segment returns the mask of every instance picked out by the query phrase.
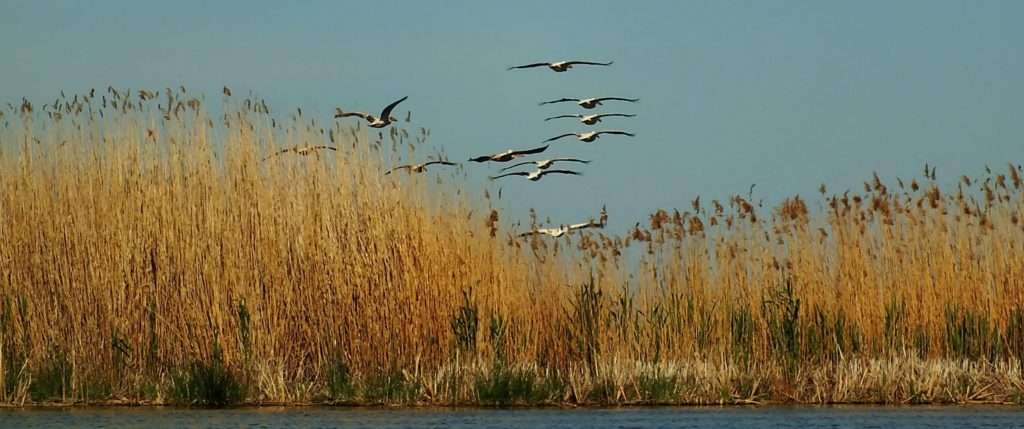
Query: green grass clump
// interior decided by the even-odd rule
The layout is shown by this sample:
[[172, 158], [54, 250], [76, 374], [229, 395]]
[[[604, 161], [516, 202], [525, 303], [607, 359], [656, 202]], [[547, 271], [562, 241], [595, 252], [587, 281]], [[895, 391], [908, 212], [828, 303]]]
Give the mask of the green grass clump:
[[327, 389], [328, 399], [333, 402], [348, 402], [355, 400], [355, 385], [349, 367], [342, 358], [335, 358], [331, 363], [327, 371]]
[[245, 399], [246, 389], [234, 372], [225, 366], [219, 347], [215, 347], [213, 355], [209, 361], [203, 360], [194, 360], [185, 368], [172, 377], [172, 384], [171, 397], [173, 402], [182, 405], [219, 406], [226, 406], [240, 403]]
[[420, 399], [421, 387], [416, 381], [408, 380], [401, 370], [393, 369], [379, 372], [371, 376], [366, 380], [362, 390], [361, 399], [363, 403], [376, 404], [411, 404], [416, 402]]
[[679, 380], [677, 375], [669, 372], [655, 366], [652, 370], [642, 372], [637, 380], [637, 385], [640, 395], [641, 401], [653, 404], [665, 404], [672, 403], [678, 399]]
[[991, 326], [989, 318], [977, 312], [963, 309], [951, 305], [946, 312], [946, 329], [948, 352], [951, 357], [975, 360], [983, 359], [991, 360], [998, 356], [1002, 346], [1001, 338], [995, 326]]
[[479, 319], [479, 311], [478, 307], [471, 298], [469, 292], [463, 290], [463, 296], [462, 305], [457, 309], [456, 313], [451, 322], [452, 333], [458, 350], [463, 353], [473, 354], [476, 350], [477, 338]]
[[537, 388], [537, 375], [534, 370], [526, 368], [512, 368], [498, 363], [489, 371], [478, 376], [475, 382], [478, 403], [485, 405], [503, 406], [538, 403], [544, 399], [543, 390]]
[[72, 370], [66, 354], [60, 350], [52, 350], [48, 358], [44, 360], [42, 366], [33, 371], [31, 383], [29, 387], [29, 395], [32, 400], [38, 402], [64, 400], [70, 392]]

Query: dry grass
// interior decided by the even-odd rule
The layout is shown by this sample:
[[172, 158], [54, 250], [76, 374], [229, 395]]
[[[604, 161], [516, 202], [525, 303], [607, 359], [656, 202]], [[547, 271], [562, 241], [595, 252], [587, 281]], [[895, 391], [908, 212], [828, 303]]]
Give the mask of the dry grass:
[[[137, 401], [147, 403], [317, 402], [434, 404], [856, 402], [1022, 402], [1021, 359], [1024, 349], [1024, 206], [1020, 166], [961, 180], [956, 190], [941, 190], [933, 169], [911, 182], [885, 185], [877, 176], [858, 193], [822, 194], [817, 206], [795, 196], [771, 211], [739, 195], [726, 202], [691, 202], [688, 212], [657, 210], [646, 223], [620, 236], [591, 231], [558, 239], [515, 239], [489, 201], [466, 188], [459, 170], [382, 177], [384, 167], [400, 159], [423, 160], [429, 130], [342, 128], [339, 122], [323, 125], [299, 112], [274, 116], [260, 99], [224, 97], [221, 116], [212, 119], [201, 101], [182, 91], [110, 91], [59, 99], [38, 110], [28, 102], [7, 108], [0, 119], [0, 403]], [[263, 160], [280, 149], [330, 145], [338, 150], [296, 150]]]

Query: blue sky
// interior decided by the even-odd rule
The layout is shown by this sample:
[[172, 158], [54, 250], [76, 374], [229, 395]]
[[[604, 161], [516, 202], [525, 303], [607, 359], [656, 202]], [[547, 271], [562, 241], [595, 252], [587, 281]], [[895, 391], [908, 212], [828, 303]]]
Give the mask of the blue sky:
[[[603, 110], [639, 114], [638, 118], [609, 120], [598, 128], [619, 128], [637, 132], [636, 139], [611, 136], [590, 145], [570, 140], [555, 145], [544, 155], [573, 155], [594, 159], [581, 177], [549, 177], [538, 183], [515, 180], [503, 182], [504, 205], [520, 217], [531, 206], [560, 223], [589, 217], [607, 203], [616, 225], [626, 227], [660, 206], [686, 208], [695, 196], [724, 199], [757, 183], [755, 196], [770, 202], [798, 193], [809, 197], [822, 182], [834, 190], [855, 189], [876, 170], [886, 180], [918, 174], [925, 162], [938, 166], [940, 179], [950, 183], [961, 174], [978, 174], [986, 163], [1003, 169], [1008, 161], [1024, 162], [1024, 25], [1024, 1], [661, 1], [641, 2], [605, 1], [293, 2], [61, 2], [4, 0], [0, 17], [0, 100], [49, 99], [59, 90], [84, 91], [92, 87], [160, 88], [181, 85], [216, 96], [221, 85], [264, 96], [278, 112], [298, 106], [327, 119], [335, 106], [372, 111], [406, 94], [411, 97], [401, 107], [413, 110], [415, 125], [432, 129], [432, 143], [456, 158], [536, 145], [546, 137], [587, 128], [571, 120], [543, 122], [544, 116], [576, 112], [572, 105], [536, 106], [547, 98], [611, 95], [642, 98], [638, 105], [609, 105]], [[510, 65], [563, 58], [615, 60], [614, 67], [577, 69], [558, 74], [543, 70], [505, 71]], [[496, 168], [471, 166], [470, 181], [480, 187]]]

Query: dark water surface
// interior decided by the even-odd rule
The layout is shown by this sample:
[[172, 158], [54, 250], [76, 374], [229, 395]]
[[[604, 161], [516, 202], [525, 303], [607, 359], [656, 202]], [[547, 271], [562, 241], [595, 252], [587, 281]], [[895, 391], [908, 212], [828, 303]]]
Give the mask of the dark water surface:
[[1024, 428], [1024, 407], [930, 407], [778, 407], [752, 408], [635, 408], [613, 409], [525, 409], [503, 410], [479, 409], [388, 409], [344, 408], [247, 408], [216, 410], [167, 408], [0, 409], [0, 428], [142, 428], [149, 429], [172, 428], [479, 428], [603, 428], [630, 429], [657, 428], [907, 428]]

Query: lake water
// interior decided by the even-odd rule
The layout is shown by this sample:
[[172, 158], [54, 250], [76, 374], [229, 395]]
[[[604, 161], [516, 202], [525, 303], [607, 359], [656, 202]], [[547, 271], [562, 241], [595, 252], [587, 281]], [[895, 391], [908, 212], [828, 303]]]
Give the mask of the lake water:
[[845, 407], [778, 407], [752, 408], [635, 408], [613, 409], [384, 409], [362, 408], [246, 408], [217, 410], [165, 408], [4, 409], [0, 409], [0, 428], [66, 428], [79, 427], [102, 428], [336, 428], [593, 428], [639, 429], [644, 428], [911, 428], [1024, 428], [1024, 407]]

